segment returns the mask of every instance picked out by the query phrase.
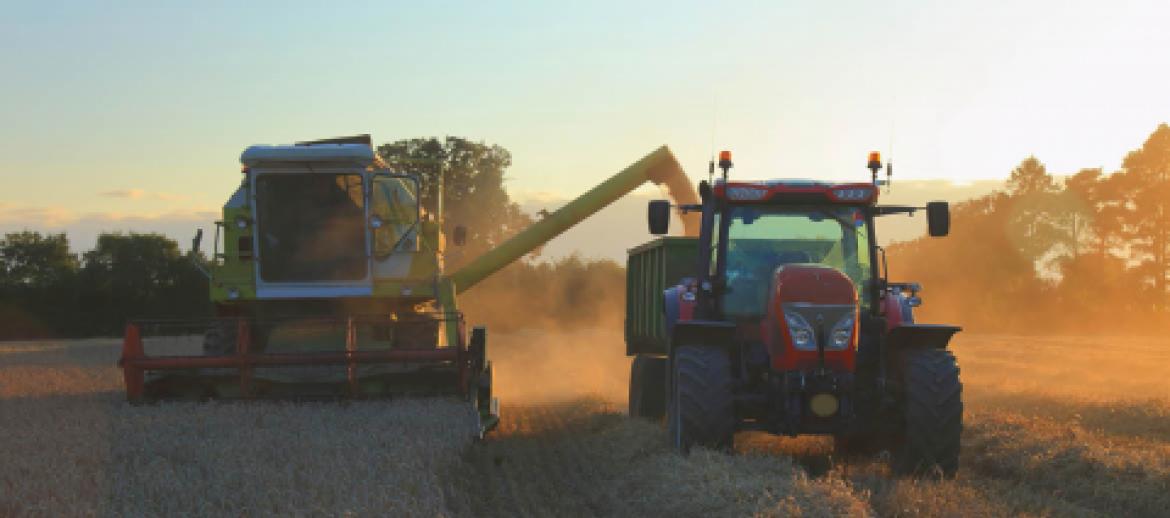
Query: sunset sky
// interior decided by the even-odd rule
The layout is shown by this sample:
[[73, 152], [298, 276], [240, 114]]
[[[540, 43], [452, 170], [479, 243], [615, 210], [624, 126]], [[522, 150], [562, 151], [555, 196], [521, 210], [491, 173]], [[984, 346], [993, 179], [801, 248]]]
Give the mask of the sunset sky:
[[125, 229], [168, 231], [211, 219], [238, 181], [238, 153], [248, 145], [368, 132], [379, 142], [417, 136], [456, 135], [503, 145], [514, 154], [508, 187], [519, 200], [560, 199], [582, 191], [661, 144], [669, 144], [696, 180], [713, 149], [732, 148], [741, 178], [796, 177], [861, 180], [867, 150], [894, 151], [897, 178], [972, 181], [1004, 178], [1021, 159], [1034, 153], [1058, 175], [1100, 165], [1110, 171], [1161, 122], [1170, 121], [1170, 2], [912, 2], [606, 3], [380, 2], [330, 7], [306, 3], [39, 2], [4, 5], [0, 25], [0, 179], [0, 231], [27, 228], [84, 232]]

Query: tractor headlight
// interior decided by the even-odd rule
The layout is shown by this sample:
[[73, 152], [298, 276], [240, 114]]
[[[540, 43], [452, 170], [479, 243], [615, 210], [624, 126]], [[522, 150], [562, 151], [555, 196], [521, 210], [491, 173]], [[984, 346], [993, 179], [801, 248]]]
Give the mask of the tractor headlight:
[[785, 316], [789, 331], [794, 347], [798, 349], [809, 350], [816, 350], [815, 334], [813, 329], [809, 323], [800, 315], [795, 313], [785, 312]]
[[854, 321], [853, 315], [847, 315], [838, 321], [834, 326], [830, 334], [830, 338], [828, 346], [835, 349], [847, 349], [851, 344], [853, 335]]

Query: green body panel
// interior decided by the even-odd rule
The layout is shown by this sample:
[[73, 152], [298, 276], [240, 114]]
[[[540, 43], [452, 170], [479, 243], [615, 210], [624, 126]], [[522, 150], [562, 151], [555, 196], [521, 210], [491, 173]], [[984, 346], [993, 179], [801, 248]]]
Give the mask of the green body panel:
[[681, 167], [667, 146], [662, 146], [564, 206], [468, 264], [451, 276], [458, 292], [462, 292], [514, 261], [520, 258], [648, 181], [658, 184], [677, 180], [682, 173]]
[[[246, 189], [242, 186], [223, 209], [223, 219], [218, 223], [223, 233], [223, 250], [218, 256], [214, 257], [210, 265], [211, 278], [209, 284], [212, 301], [218, 303], [234, 300], [255, 299], [254, 265], [250, 259], [241, 259], [239, 246], [240, 238], [251, 241], [254, 225], [249, 225], [244, 229], [237, 228], [235, 222], [239, 220], [251, 221], [251, 207], [238, 201], [246, 197]], [[239, 294], [235, 299], [229, 298], [229, 291], [235, 289]]]
[[627, 261], [627, 284], [625, 334], [627, 354], [666, 354], [669, 349], [669, 337], [666, 332], [663, 290], [675, 285], [683, 278], [694, 275], [697, 262], [698, 242], [696, 237], [661, 237], [630, 250]]

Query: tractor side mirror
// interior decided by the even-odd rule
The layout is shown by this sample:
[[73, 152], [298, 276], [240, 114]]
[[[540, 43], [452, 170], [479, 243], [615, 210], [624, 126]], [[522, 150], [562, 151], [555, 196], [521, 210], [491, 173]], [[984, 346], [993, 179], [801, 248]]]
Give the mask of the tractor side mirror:
[[453, 230], [453, 241], [456, 246], [465, 246], [467, 239], [467, 228], [462, 225], [456, 225]]
[[666, 200], [651, 200], [648, 205], [648, 224], [650, 233], [656, 235], [664, 235], [668, 233], [670, 220], [670, 203]]
[[932, 237], [944, 237], [949, 234], [950, 224], [950, 220], [949, 203], [942, 201], [928, 202], [926, 207], [927, 213], [929, 235]]

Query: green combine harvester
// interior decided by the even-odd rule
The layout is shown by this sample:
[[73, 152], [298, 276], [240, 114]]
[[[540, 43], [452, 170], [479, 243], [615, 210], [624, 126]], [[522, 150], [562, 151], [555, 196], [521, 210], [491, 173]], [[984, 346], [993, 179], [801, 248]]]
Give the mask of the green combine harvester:
[[[433, 207], [421, 206], [419, 175], [391, 169], [375, 154], [368, 135], [277, 146], [251, 146], [241, 156], [243, 180], [224, 206], [210, 263], [199, 265], [207, 275], [217, 316], [210, 320], [134, 320], [127, 324], [122, 360], [128, 400], [239, 398], [351, 398], [449, 394], [464, 397], [479, 409], [481, 431], [489, 429], [498, 421], [498, 404], [491, 394], [492, 370], [486, 354], [487, 334], [482, 326], [467, 330], [456, 296], [646, 182], [665, 185], [680, 203], [697, 203], [695, 191], [671, 152], [663, 146], [453, 273], [443, 270], [448, 238], [442, 229], [452, 228], [450, 243], [459, 247], [467, 237], [464, 226], [445, 225], [441, 195]], [[202, 354], [175, 356], [148, 351], [149, 337], [203, 333]], [[693, 229], [698, 222], [686, 220], [683, 225]], [[442, 180], [432, 187], [442, 193]], [[200, 231], [192, 247], [199, 249]]]

